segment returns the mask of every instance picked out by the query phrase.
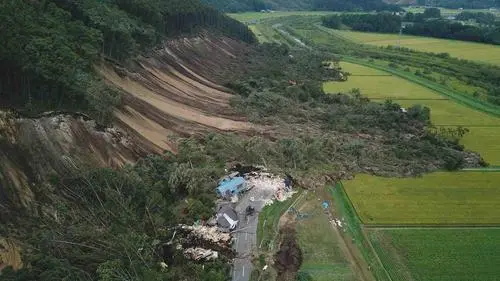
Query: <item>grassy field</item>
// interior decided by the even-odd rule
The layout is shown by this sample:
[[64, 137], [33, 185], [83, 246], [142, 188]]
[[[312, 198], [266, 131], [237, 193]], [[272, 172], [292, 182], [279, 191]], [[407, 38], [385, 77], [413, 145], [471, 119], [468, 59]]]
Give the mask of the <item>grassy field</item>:
[[448, 53], [452, 56], [465, 59], [479, 61], [493, 64], [500, 65], [500, 46], [470, 42], [451, 40], [423, 37], [404, 35], [400, 37], [398, 34], [388, 34], [370, 33], [341, 30], [332, 30], [333, 33], [341, 37], [355, 42], [368, 44], [378, 46], [386, 46], [391, 45], [395, 46], [399, 44], [404, 47], [420, 51], [438, 53]]
[[297, 237], [303, 256], [303, 262], [300, 271], [306, 272], [312, 277], [314, 281], [351, 281], [358, 280], [352, 270], [348, 261], [339, 245], [338, 238], [329, 223], [328, 218], [323, 212], [320, 203], [315, 198], [314, 193], [308, 195], [308, 199], [296, 208], [301, 212], [310, 216], [306, 219], [298, 220], [296, 224]]
[[500, 189], [497, 185], [500, 181], [500, 173], [494, 172], [437, 172], [417, 178], [384, 178], [360, 174], [353, 180], [344, 182], [344, 188], [363, 222], [367, 224], [493, 224], [500, 223], [500, 210], [498, 202], [500, 195]]
[[500, 273], [500, 229], [406, 229], [374, 230], [369, 233], [370, 240], [380, 258], [391, 276], [391, 280], [406, 281], [404, 280], [425, 281], [437, 280], [442, 281], [491, 281], [498, 280]]
[[405, 79], [396, 76], [392, 76], [386, 72], [352, 63], [342, 62], [341, 67], [353, 75], [345, 82], [328, 82], [324, 84], [324, 89], [326, 93], [346, 92], [354, 88], [359, 88], [362, 94], [372, 99], [383, 101], [387, 99], [391, 99], [404, 107], [409, 107], [416, 104], [425, 105], [431, 109], [431, 121], [438, 126], [463, 126], [469, 128], [470, 132], [463, 138], [462, 143], [469, 149], [479, 152], [488, 163], [496, 165], [500, 164], [500, 147], [497, 140], [500, 136], [500, 118], [492, 116], [457, 103], [429, 89], [411, 82]]
[[325, 15], [334, 14], [334, 12], [322, 11], [277, 11], [270, 13], [254, 12], [236, 13], [232, 13], [226, 14], [229, 16], [241, 22], [248, 23], [256, 22], [260, 20], [272, 18], [276, 18], [290, 16], [298, 15], [303, 16], [321, 16]]
[[254, 33], [257, 38], [257, 39], [259, 42], [260, 43], [265, 43], [273, 41], [269, 38], [263, 33], [260, 30], [261, 27], [258, 25], [248, 25], [249, 29]]

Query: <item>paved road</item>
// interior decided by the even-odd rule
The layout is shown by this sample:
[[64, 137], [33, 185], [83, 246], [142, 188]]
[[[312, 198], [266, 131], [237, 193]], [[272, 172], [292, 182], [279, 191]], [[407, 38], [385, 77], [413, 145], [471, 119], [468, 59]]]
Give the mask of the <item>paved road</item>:
[[[263, 190], [256, 187], [241, 197], [235, 209], [239, 217], [239, 223], [238, 228], [234, 234], [235, 240], [234, 245], [237, 255], [234, 261], [232, 279], [234, 281], [248, 281], [253, 270], [252, 259], [252, 255], [257, 246], [256, 243], [256, 234], [258, 222], [258, 215], [264, 206], [264, 202], [273, 197], [273, 193], [267, 190]], [[246, 218], [245, 211], [248, 204], [255, 208], [255, 214]]]

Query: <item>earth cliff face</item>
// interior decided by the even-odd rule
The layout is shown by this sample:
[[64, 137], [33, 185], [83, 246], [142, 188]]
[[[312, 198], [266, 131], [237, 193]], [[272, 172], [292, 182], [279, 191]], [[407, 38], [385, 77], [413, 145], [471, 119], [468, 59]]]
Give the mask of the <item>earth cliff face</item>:
[[50, 114], [37, 118], [25, 118], [17, 117], [8, 112], [0, 112], [0, 129], [1, 135], [0, 148], [0, 203], [27, 207], [34, 195], [30, 188], [33, 184], [40, 183], [50, 180], [52, 176], [58, 175], [63, 176], [83, 167], [118, 167], [134, 162], [142, 155], [146, 155], [147, 151], [134, 144], [126, 133], [114, 127], [101, 128], [93, 121], [82, 116], [65, 114]]

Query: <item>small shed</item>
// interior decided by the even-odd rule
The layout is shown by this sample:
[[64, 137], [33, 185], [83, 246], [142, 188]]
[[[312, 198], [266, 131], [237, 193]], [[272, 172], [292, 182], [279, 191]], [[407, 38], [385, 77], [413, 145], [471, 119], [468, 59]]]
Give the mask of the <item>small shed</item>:
[[231, 206], [227, 205], [221, 207], [217, 213], [216, 218], [217, 216], [217, 224], [220, 228], [228, 230], [232, 230], [237, 226], [238, 222], [238, 216], [236, 212]]
[[236, 195], [241, 192], [245, 190], [246, 190], [246, 182], [244, 178], [242, 177], [228, 177], [230, 178], [225, 178], [220, 181], [218, 186], [216, 189], [218, 196], [225, 197], [230, 197]]

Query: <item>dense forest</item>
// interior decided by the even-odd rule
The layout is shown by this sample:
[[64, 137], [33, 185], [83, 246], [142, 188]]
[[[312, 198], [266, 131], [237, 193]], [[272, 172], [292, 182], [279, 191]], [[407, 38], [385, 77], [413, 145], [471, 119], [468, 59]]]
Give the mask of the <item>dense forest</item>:
[[495, 15], [491, 13], [477, 12], [467, 12], [467, 11], [461, 13], [457, 15], [456, 19], [462, 21], [466, 21], [473, 20], [479, 24], [484, 25], [494, 25], [496, 20], [496, 19]]
[[403, 33], [407, 34], [432, 37], [450, 39], [468, 41], [500, 45], [500, 27], [477, 26], [465, 25], [461, 23], [451, 22], [447, 20], [433, 20], [420, 23], [415, 23], [411, 25], [407, 25], [404, 29]]
[[401, 25], [401, 16], [395, 15], [388, 13], [380, 13], [378, 14], [347, 14], [327, 16], [322, 18], [322, 24], [327, 27], [337, 29], [341, 28], [342, 24], [348, 26], [354, 30], [358, 31], [375, 32], [392, 33], [399, 32]]
[[473, 19], [482, 25], [469, 25], [458, 22], [440, 18], [440, 10], [435, 8], [426, 9], [424, 13], [407, 13], [402, 17], [385, 13], [372, 14], [368, 15], [333, 15], [322, 18], [322, 24], [327, 27], [338, 29], [345, 25], [356, 31], [374, 32], [397, 33], [400, 31], [402, 21], [409, 22], [403, 26], [403, 33], [412, 35], [425, 36], [448, 39], [477, 42], [491, 44], [500, 44], [500, 26], [492, 24], [491, 16], [485, 13], [463, 13], [458, 16], [465, 19]]
[[252, 43], [254, 38], [250, 31], [243, 25], [211, 8], [205, 6], [194, 0], [134, 0], [130, 1], [118, 0], [103, 1], [95, 0], [59, 0], [27, 1], [7, 0], [0, 2], [0, 34], [5, 43], [0, 46], [0, 98], [3, 103], [17, 108], [27, 113], [34, 113], [44, 110], [64, 109], [86, 111], [101, 122], [106, 121], [109, 117], [110, 108], [119, 103], [119, 96], [111, 89], [105, 86], [93, 72], [93, 64], [104, 58], [124, 62], [160, 43], [163, 38], [199, 31], [201, 29], [213, 29], [233, 37]]
[[500, 7], [500, 2], [497, 0], [439, 0], [438, 2], [438, 6], [446, 8], [459, 9], [457, 8], [472, 9], [487, 9], [493, 7]]
[[395, 5], [387, 4], [381, 1], [375, 0], [353, 0], [349, 1], [343, 0], [315, 0], [314, 5], [315, 10], [340, 11], [401, 11], [402, 9]]
[[387, 4], [380, 0], [202, 0], [206, 3], [222, 11], [229, 12], [258, 11], [265, 9], [278, 10], [318, 10], [341, 11], [397, 11], [401, 10], [398, 6]]

